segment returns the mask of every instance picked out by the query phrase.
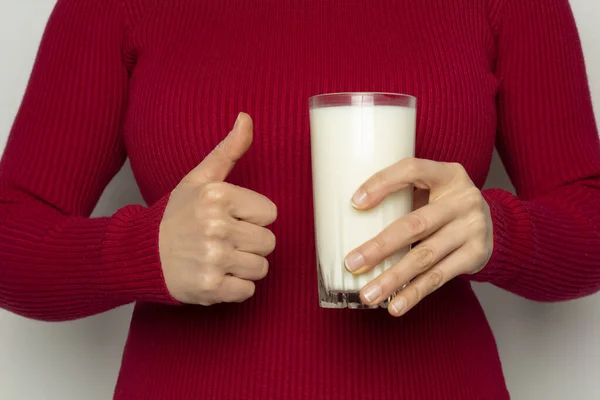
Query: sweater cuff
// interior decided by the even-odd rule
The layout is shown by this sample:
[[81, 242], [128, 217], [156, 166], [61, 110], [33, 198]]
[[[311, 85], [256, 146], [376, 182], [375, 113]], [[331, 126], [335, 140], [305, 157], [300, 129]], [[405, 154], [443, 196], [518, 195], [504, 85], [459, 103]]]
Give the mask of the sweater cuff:
[[140, 301], [175, 305], [179, 304], [170, 294], [167, 288], [163, 274], [159, 251], [159, 227], [170, 195], [167, 195], [151, 206], [145, 207], [136, 205], [123, 208], [110, 218], [103, 245], [103, 264], [114, 271], [106, 275], [108, 279], [104, 283], [105, 290], [108, 296], [116, 294], [126, 302]]
[[483, 197], [489, 206], [493, 225], [494, 245], [491, 257], [486, 266], [477, 274], [466, 276], [473, 281], [497, 284], [509, 281], [518, 277], [519, 273], [518, 263], [514, 263], [513, 260], [530, 259], [530, 254], [533, 248], [531, 244], [532, 236], [532, 229], [529, 214], [518, 198], [509, 192], [498, 189], [489, 189], [482, 192]]

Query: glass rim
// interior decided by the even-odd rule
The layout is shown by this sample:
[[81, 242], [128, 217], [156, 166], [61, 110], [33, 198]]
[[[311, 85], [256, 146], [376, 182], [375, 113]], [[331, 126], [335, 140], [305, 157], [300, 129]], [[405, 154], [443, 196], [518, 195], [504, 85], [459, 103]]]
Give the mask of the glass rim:
[[[373, 99], [370, 105], [386, 105], [410, 108], [416, 108], [417, 98], [413, 95], [389, 92], [334, 92], [332, 93], [324, 93], [311, 96], [309, 99], [309, 109], [335, 106], [352, 105], [356, 104], [369, 105], [369, 102], [364, 102], [364, 97]], [[361, 100], [355, 99], [360, 98]]]

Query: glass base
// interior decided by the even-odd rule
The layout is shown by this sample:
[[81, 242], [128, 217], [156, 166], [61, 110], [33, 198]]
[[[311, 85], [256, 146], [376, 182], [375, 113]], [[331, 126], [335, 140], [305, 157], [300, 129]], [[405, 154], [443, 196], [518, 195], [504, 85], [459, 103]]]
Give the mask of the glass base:
[[371, 306], [363, 303], [360, 298], [360, 291], [340, 291], [327, 289], [324, 284], [321, 274], [320, 268], [318, 268], [318, 285], [319, 303], [321, 308], [334, 309], [342, 309], [346, 308], [353, 309], [374, 309], [383, 308], [387, 309], [389, 302], [398, 292], [393, 293], [390, 297], [380, 304]]
[[368, 309], [387, 308], [389, 303], [389, 299], [377, 305], [372, 306], [363, 304], [360, 298], [360, 292], [327, 291], [319, 296], [320, 308], [339, 309], [347, 308], [352, 309]]

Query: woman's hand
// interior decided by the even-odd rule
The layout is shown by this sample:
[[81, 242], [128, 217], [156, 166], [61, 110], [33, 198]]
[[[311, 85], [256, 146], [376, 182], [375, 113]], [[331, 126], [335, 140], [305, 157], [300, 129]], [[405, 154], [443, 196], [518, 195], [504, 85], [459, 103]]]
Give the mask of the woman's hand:
[[265, 227], [275, 220], [277, 212], [276, 207], [269, 199], [253, 191], [223, 182], [234, 165], [248, 149], [252, 141], [252, 122], [249, 116], [241, 113], [232, 131], [195, 169], [188, 174], [172, 192], [160, 225], [159, 242], [160, 256], [167, 288], [175, 299], [184, 303], [207, 305], [224, 302], [241, 302], [252, 296], [255, 290], [254, 281], [266, 276], [268, 269], [267, 257], [275, 248], [275, 235]]
[[478, 273], [485, 266], [491, 257], [493, 246], [493, 230], [489, 207], [463, 167], [455, 163], [444, 163], [412, 158], [403, 160], [377, 173], [362, 185], [353, 197], [353, 204], [359, 211], [374, 208], [389, 194], [413, 185], [417, 188], [415, 195], [422, 196], [429, 189], [429, 204], [417, 209], [408, 215], [395, 221], [378, 235], [350, 253], [346, 259], [346, 268], [355, 275], [368, 271], [396, 252], [416, 242], [421, 242], [412, 249], [396, 264], [364, 287], [361, 291], [362, 302], [369, 305], [378, 304], [406, 285], [390, 303], [388, 307], [390, 314], [397, 316], [403, 315], [425, 297], [458, 275]]

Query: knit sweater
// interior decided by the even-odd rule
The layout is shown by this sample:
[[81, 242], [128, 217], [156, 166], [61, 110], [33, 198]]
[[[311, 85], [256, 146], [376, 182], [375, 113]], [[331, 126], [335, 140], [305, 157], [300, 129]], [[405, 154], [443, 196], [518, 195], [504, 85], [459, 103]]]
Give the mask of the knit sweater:
[[[115, 399], [251, 399], [378, 399], [508, 399], [494, 338], [470, 284], [471, 280], [488, 282], [535, 301], [559, 301], [587, 295], [600, 288], [600, 148], [577, 30], [567, 0], [300, 0], [58, 0], [45, 32], [26, 93], [17, 116], [0, 165], [0, 306], [22, 316], [49, 321], [63, 321], [92, 315], [132, 302], [136, 303], [115, 395]], [[308, 96], [338, 91], [382, 91], [412, 94], [418, 98], [416, 155], [421, 158], [462, 163], [478, 188], [484, 184], [495, 144], [518, 194], [495, 189], [482, 191], [493, 218], [494, 250], [487, 267], [477, 275], [453, 279], [402, 318], [392, 318], [383, 310], [326, 310], [318, 307], [311, 182]], [[158, 248], [159, 224], [171, 190], [225, 136], [239, 111], [248, 112], [255, 120], [255, 142], [227, 180], [264, 194], [277, 204], [280, 218], [271, 227], [278, 240], [268, 277], [257, 284], [256, 295], [247, 302], [206, 307], [177, 304], [164, 283]], [[89, 218], [99, 196], [128, 157], [146, 205], [129, 205], [109, 217]]]

